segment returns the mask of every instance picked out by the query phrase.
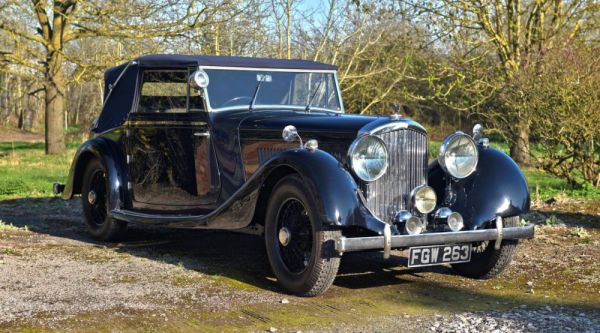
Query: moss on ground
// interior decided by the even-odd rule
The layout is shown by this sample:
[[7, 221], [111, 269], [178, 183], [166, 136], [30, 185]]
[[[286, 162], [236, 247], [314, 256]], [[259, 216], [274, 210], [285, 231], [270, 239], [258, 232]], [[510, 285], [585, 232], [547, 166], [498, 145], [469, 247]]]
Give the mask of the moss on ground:
[[[550, 205], [537, 207], [538, 211], [524, 218], [544, 226], [538, 228], [535, 240], [522, 242], [512, 267], [500, 278], [484, 281], [470, 280], [455, 276], [448, 267], [414, 270], [402, 267], [403, 261], [383, 262], [378, 254], [363, 254], [345, 257], [343, 261], [349, 261], [338, 277], [333, 288], [324, 295], [314, 298], [299, 298], [283, 294], [275, 294], [281, 299], [287, 299], [289, 303], [266, 301], [261, 303], [236, 305], [225, 311], [211, 312], [191, 300], [184, 306], [166, 304], [158, 310], [134, 311], [117, 307], [108, 311], [79, 314], [52, 321], [57, 314], [38, 314], [38, 326], [23, 327], [20, 322], [0, 327], [0, 331], [42, 332], [53, 330], [45, 322], [53, 323], [63, 331], [91, 332], [106, 331], [198, 331], [207, 332], [264, 330], [274, 326], [282, 331], [315, 329], [332, 326], [339, 322], [360, 323], [386, 315], [416, 315], [511, 308], [517, 306], [541, 307], [547, 304], [600, 310], [600, 282], [598, 278], [599, 265], [594, 259], [600, 255], [599, 204], [600, 190], [572, 189], [562, 180], [533, 169], [525, 169], [533, 197], [539, 191], [539, 199], [558, 198], [559, 207]], [[73, 227], [70, 221], [44, 221], [27, 230], [23, 227], [11, 226], [9, 222], [0, 223], [0, 238], [4, 243], [23, 238], [28, 240], [15, 247], [0, 247], [0, 257], [33, 251], [53, 250], [77, 260], [95, 262], [125, 260], [137, 256], [162, 261], [166, 270], [173, 270], [172, 278], [164, 283], [188, 287], [206, 279], [215, 281], [209, 293], [242, 291], [241, 292], [273, 295], [272, 291], [281, 292], [265, 268], [258, 264], [258, 268], [239, 260], [232, 265], [230, 259], [238, 252], [222, 247], [214, 249], [210, 242], [213, 234], [199, 235], [208, 245], [198, 249], [188, 245], [171, 246], [169, 241], [132, 242], [111, 247], [99, 246], [71, 246], [64, 244], [37, 243], [43, 234], [58, 227]], [[5, 207], [2, 218], [10, 222], [13, 212], [28, 211], [68, 210], [60, 200], [38, 199], [9, 200], [14, 198], [51, 196], [52, 182], [65, 181], [75, 148], [71, 146], [67, 154], [56, 156], [44, 156], [42, 144], [0, 143], [0, 199]], [[137, 283], [136, 276], [125, 275], [116, 277], [114, 283]], [[554, 215], [556, 223], [546, 226], [544, 221]], [[585, 200], [560, 200], [565, 197], [589, 198]]]

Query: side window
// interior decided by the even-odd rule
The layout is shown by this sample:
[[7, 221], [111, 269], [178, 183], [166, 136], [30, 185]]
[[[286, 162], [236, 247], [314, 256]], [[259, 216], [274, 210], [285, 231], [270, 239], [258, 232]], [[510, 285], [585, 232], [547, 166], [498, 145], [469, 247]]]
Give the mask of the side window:
[[199, 111], [203, 109], [203, 104], [201, 96], [192, 91], [192, 96], [188, 99], [190, 91], [188, 80], [188, 69], [183, 70], [148, 70], [143, 72], [141, 91], [139, 101], [138, 112], [152, 113], [157, 112], [161, 113], [168, 112], [187, 112], [188, 107], [190, 111]]

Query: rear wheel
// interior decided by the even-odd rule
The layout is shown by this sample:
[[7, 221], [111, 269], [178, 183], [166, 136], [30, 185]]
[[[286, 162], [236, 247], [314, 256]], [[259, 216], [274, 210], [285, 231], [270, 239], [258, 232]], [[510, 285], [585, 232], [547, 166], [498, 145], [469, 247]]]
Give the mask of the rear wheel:
[[[487, 279], [495, 277], [502, 273], [509, 265], [518, 244], [518, 239], [507, 239], [502, 241], [500, 249], [496, 250], [495, 245], [495, 241], [486, 241], [474, 245], [471, 260], [471, 262], [452, 265], [456, 272], [463, 276], [480, 279]], [[504, 218], [502, 224], [506, 227], [515, 227], [519, 225], [520, 220], [519, 216]]]
[[83, 210], [88, 232], [93, 238], [104, 241], [112, 241], [120, 239], [126, 233], [126, 222], [116, 220], [108, 216], [109, 203], [108, 200], [108, 183], [105, 168], [99, 160], [95, 159], [88, 164], [83, 177], [81, 196]]
[[296, 175], [290, 175], [280, 180], [273, 190], [267, 209], [265, 227], [265, 240], [268, 257], [273, 271], [278, 281], [286, 290], [301, 296], [315, 296], [322, 293], [328, 289], [334, 281], [339, 267], [340, 257], [335, 250], [335, 240], [341, 236], [341, 231], [324, 226], [317, 211], [316, 204], [302, 180]]

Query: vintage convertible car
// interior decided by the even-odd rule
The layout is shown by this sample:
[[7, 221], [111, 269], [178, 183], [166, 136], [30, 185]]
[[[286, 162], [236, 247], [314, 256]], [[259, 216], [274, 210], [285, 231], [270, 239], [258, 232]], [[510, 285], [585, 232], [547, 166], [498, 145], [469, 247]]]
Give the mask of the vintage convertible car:
[[74, 158], [67, 184], [55, 184], [54, 192], [68, 199], [81, 193], [84, 217], [90, 234], [100, 240], [116, 240], [124, 234], [127, 223], [144, 223], [177, 228], [227, 229], [264, 234], [267, 253], [274, 275], [285, 289], [298, 295], [311, 296], [324, 292], [334, 281], [343, 252], [381, 250], [386, 258], [392, 249], [408, 249], [408, 266], [412, 267], [450, 263], [459, 274], [476, 278], [487, 278], [499, 274], [509, 263], [519, 238], [534, 237], [533, 225], [521, 225], [519, 216], [529, 209], [530, 198], [525, 178], [516, 164], [504, 153], [490, 147], [477, 125], [472, 136], [456, 131], [443, 141], [437, 160], [428, 164], [428, 139], [426, 130], [419, 124], [398, 114], [387, 116], [362, 116], [345, 114], [335, 66], [309, 61], [229, 57], [173, 55], [147, 55], [107, 70], [105, 74], [105, 93], [102, 111], [92, 128], [91, 138], [81, 145]]

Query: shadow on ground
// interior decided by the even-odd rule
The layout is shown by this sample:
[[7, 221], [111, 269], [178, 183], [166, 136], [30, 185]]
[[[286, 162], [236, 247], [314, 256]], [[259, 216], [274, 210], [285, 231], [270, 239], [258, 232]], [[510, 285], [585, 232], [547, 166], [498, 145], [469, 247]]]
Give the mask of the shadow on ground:
[[[427, 311], [466, 311], [507, 308], [526, 303], [535, 306], [550, 304], [575, 305], [568, 300], [554, 299], [545, 299], [512, 290], [492, 290], [473, 287], [473, 282], [454, 276], [453, 271], [445, 266], [414, 269], [405, 268], [406, 259], [397, 255], [385, 261], [379, 251], [345, 255], [334, 288], [324, 295], [313, 299], [297, 299], [295, 306], [281, 307], [272, 312], [272, 305], [254, 305], [252, 309], [241, 309], [242, 314], [256, 313], [255, 324], [277, 323], [284, 326], [292, 327], [302, 320], [303, 314], [314, 315], [315, 311], [324, 313], [323, 325], [346, 319], [350, 321], [356, 320], [350, 310], [365, 311], [383, 315], [404, 312], [411, 313]], [[41, 198], [37, 199], [20, 199], [0, 201], [0, 219], [19, 227], [26, 227], [34, 233], [87, 243], [99, 247], [107, 247], [135, 256], [161, 261], [213, 276], [223, 277], [246, 284], [258, 290], [282, 292], [272, 275], [266, 256], [262, 238], [257, 236], [217, 231], [167, 229], [149, 226], [132, 225], [125, 240], [116, 244], [98, 243], [87, 236], [81, 214], [78, 200], [64, 201], [57, 198]], [[211, 323], [210, 314], [205, 323]]]
[[[225, 276], [266, 290], [281, 291], [274, 281], [266, 255], [262, 237], [253, 235], [222, 231], [172, 229], [141, 225], [130, 225], [125, 239], [118, 243], [106, 243], [95, 241], [87, 235], [77, 199], [66, 201], [56, 198], [26, 198], [0, 201], [0, 219], [19, 227], [25, 227], [32, 232], [89, 243], [95, 246], [104, 246], [137, 256], [163, 261], [207, 274]], [[375, 287], [404, 282], [396, 278], [400, 275], [414, 275], [419, 272], [434, 271], [446, 274], [453, 274], [448, 268], [398, 269], [406, 264], [406, 259], [402, 257], [394, 257], [384, 261], [380, 252], [344, 254], [339, 277], [334, 284], [342, 287], [356, 289]]]

